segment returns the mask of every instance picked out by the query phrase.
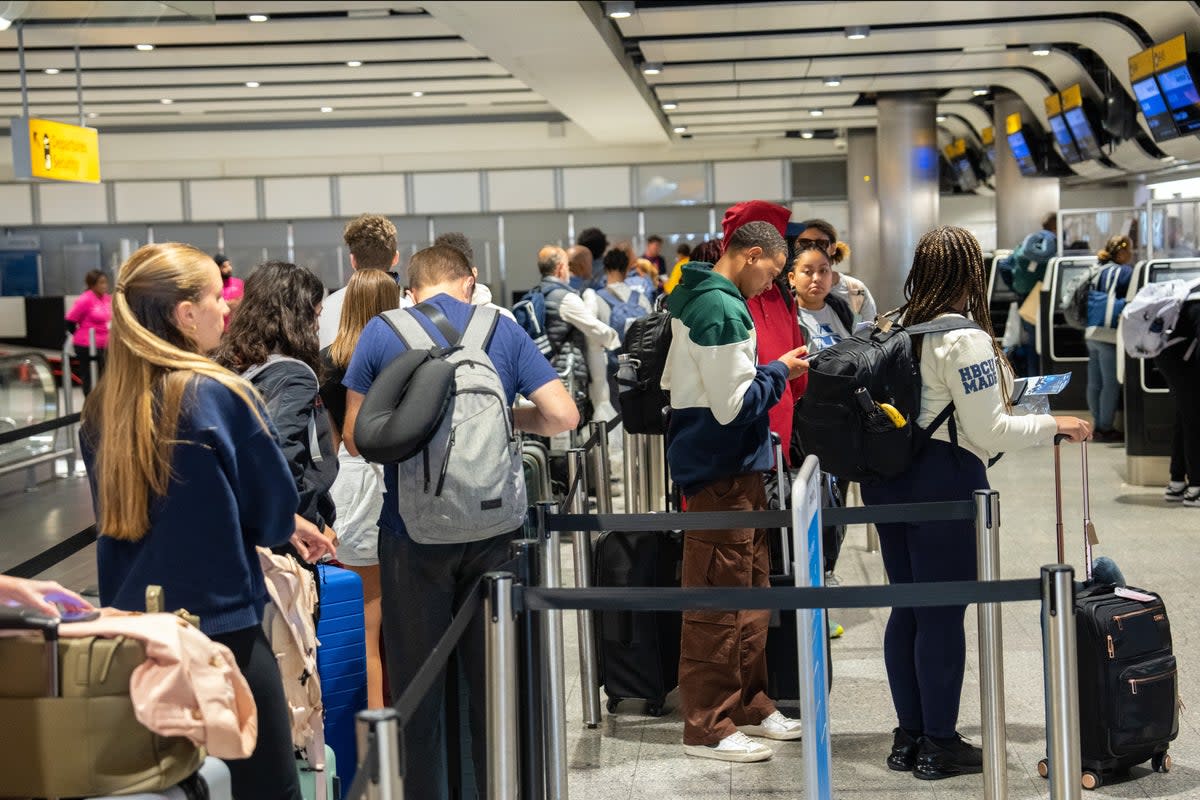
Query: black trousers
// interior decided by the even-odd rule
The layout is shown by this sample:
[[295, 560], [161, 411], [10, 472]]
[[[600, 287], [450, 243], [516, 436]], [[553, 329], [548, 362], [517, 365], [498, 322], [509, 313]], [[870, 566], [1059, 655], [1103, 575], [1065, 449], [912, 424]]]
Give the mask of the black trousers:
[[1190, 487], [1200, 485], [1200, 359], [1195, 351], [1187, 362], [1183, 357], [1192, 343], [1184, 342], [1163, 351], [1155, 360], [1156, 365], [1165, 377], [1176, 404], [1176, 423], [1170, 468], [1170, 477], [1172, 481], [1186, 482]]
[[[420, 669], [481, 576], [509, 561], [510, 544], [518, 532], [464, 544], [430, 545], [416, 543], [407, 536], [381, 527], [379, 541], [382, 601], [382, 629], [392, 704], [398, 700]], [[405, 774], [405, 795], [423, 800], [445, 800], [466, 797], [460, 771], [450, 774], [447, 737], [459, 737], [458, 716], [450, 718], [446, 708], [457, 709], [458, 696], [465, 696], [471, 740], [471, 755], [477, 791], [481, 796], [486, 783], [486, 685], [484, 627], [481, 613], [476, 615], [447, 666], [465, 679], [465, 686], [448, 699], [445, 673], [435, 683], [404, 730]]]
[[213, 640], [229, 647], [249, 685], [257, 707], [258, 719], [258, 738], [255, 750], [249, 758], [225, 761], [231, 773], [232, 790], [235, 800], [302, 800], [291, 734], [291, 716], [286, 700], [278, 664], [261, 625], [211, 636]]
[[[82, 381], [83, 390], [85, 397], [90, 394], [93, 388], [91, 376], [91, 367], [92, 359], [86, 347], [77, 346], [78, 374]], [[102, 376], [105, 366], [105, 349], [97, 348], [95, 357], [97, 378]]]

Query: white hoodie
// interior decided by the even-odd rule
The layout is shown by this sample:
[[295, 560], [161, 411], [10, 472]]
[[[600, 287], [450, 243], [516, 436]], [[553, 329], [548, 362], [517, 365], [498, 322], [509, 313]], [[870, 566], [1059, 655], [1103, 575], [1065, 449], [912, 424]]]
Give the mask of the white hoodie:
[[[1058, 428], [1052, 415], [1013, 415], [1006, 409], [999, 380], [1003, 379], [1011, 393], [1013, 379], [1010, 370], [998, 370], [991, 335], [976, 329], [961, 329], [944, 333], [927, 334], [923, 338], [920, 368], [922, 384], [921, 407], [917, 422], [924, 429], [952, 401], [955, 406], [954, 416], [959, 445], [973, 453], [985, 463], [999, 453], [1050, 443]], [[932, 438], [950, 442], [949, 422], [933, 433]]]

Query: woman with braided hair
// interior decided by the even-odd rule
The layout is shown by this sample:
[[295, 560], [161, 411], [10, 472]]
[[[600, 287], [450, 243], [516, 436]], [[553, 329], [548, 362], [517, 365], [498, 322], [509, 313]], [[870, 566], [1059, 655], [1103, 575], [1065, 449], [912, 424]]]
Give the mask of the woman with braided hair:
[[[981, 249], [973, 234], [959, 227], [940, 227], [925, 234], [918, 243], [904, 289], [906, 303], [897, 311], [907, 326], [949, 315], [965, 316], [980, 326], [924, 335], [914, 342], [922, 384], [920, 410], [915, 424], [925, 429], [950, 405], [953, 409], [946, 424], [936, 428], [905, 474], [861, 489], [866, 505], [969, 500], [976, 490], [989, 488], [985, 466], [1000, 452], [1051, 443], [1056, 433], [1066, 434], [1072, 442], [1090, 438], [1090, 425], [1081, 419], [1046, 415], [1014, 416], [1011, 407], [1012, 370], [991, 333]], [[913, 771], [917, 779], [934, 780], [982, 770], [981, 751], [963, 740], [956, 730], [965, 662], [964, 606], [893, 609], [884, 634], [885, 663], [898, 722], [887, 764], [892, 770]], [[976, 576], [976, 539], [972, 521], [880, 524], [878, 528], [883, 559], [890, 583], [975, 580]]]

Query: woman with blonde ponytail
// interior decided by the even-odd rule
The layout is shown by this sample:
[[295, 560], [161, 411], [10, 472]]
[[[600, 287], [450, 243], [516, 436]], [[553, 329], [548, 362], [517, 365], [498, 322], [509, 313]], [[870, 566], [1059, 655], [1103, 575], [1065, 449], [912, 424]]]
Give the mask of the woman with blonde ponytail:
[[249, 384], [205, 356], [219, 344], [228, 312], [218, 267], [208, 255], [188, 245], [170, 243], [142, 246], [120, 269], [114, 290], [106, 372], [84, 406], [81, 438], [98, 518], [97, 562], [102, 604], [128, 610], [142, 610], [147, 585], [162, 585], [167, 608], [185, 608], [199, 616], [201, 631], [231, 649], [252, 690], [258, 710], [258, 742], [251, 758], [229, 762], [235, 797], [299, 800], [300, 795], [291, 742], [290, 719], [278, 667], [260, 624], [267, 595], [255, 548], [293, 542], [320, 548], [324, 537], [294, 517], [298, 499], [295, 485], [257, 395]]

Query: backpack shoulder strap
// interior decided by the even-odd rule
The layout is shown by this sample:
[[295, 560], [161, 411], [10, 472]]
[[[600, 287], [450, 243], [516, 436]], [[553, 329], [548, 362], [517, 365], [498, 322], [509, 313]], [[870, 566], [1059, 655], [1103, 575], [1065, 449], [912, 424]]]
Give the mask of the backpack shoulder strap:
[[615, 307], [619, 303], [618, 299], [609, 289], [605, 288], [596, 291], [596, 294], [602, 299], [611, 307]]
[[419, 312], [432, 322], [446, 340], [448, 345], [452, 347], [457, 346], [463, 335], [451, 324], [442, 311], [435, 305], [429, 302], [423, 302], [413, 307], [412, 312]]
[[466, 350], [479, 350], [485, 353], [492, 339], [499, 321], [499, 314], [495, 309], [484, 306], [475, 306], [467, 325], [457, 343]]
[[973, 320], [961, 317], [943, 317], [903, 328], [912, 336], [934, 333], [941, 333], [963, 329], [973, 329], [982, 330], [981, 326]]
[[408, 309], [394, 309], [383, 313], [382, 317], [391, 327], [408, 349], [431, 349], [438, 346], [414, 316], [408, 313]]
[[315, 372], [310, 365], [298, 359], [291, 357], [278, 354], [271, 354], [265, 362], [254, 366], [241, 373], [241, 377], [249, 381], [261, 374], [276, 364], [288, 362], [299, 364], [313, 377], [314, 381], [318, 380]]

